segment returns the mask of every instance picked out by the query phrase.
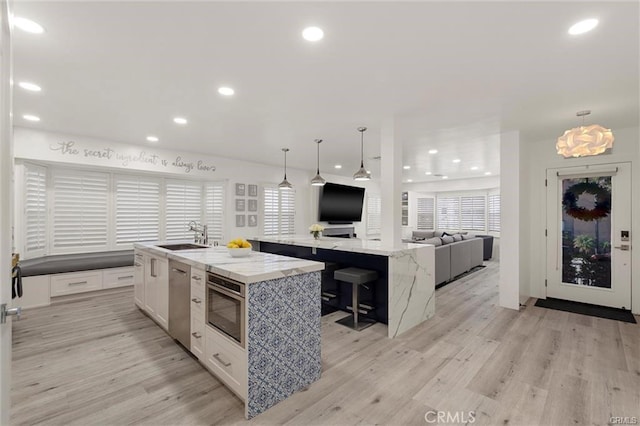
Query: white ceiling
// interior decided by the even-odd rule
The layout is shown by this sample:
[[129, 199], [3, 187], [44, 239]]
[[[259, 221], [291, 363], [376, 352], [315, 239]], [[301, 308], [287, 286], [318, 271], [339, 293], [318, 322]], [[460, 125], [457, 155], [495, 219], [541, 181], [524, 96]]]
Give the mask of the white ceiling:
[[[289, 165], [310, 170], [315, 169], [315, 138], [322, 138], [321, 171], [350, 175], [359, 167], [359, 125], [370, 127], [365, 136], [365, 164], [376, 174], [380, 126], [384, 118], [395, 117], [396, 138], [404, 143], [405, 179], [429, 180], [424, 171], [446, 174], [452, 179], [499, 173], [499, 132], [518, 129], [526, 140], [554, 140], [564, 129], [577, 125], [576, 110], [593, 109], [590, 120], [614, 129], [638, 125], [639, 61], [638, 3], [548, 2], [303, 3], [171, 2], [115, 3], [117, 2], [15, 2], [14, 15], [34, 19], [47, 29], [43, 35], [14, 31], [15, 81], [34, 81], [44, 88], [39, 94], [16, 89], [14, 105], [17, 125], [150, 146], [145, 137], [152, 134], [161, 138], [157, 146], [277, 165], [282, 165], [282, 147], [290, 147]], [[568, 26], [587, 17], [597, 17], [601, 24], [592, 32], [579, 36], [567, 35]], [[309, 24], [324, 28], [325, 39], [315, 44], [304, 41], [299, 34]], [[237, 94], [229, 99], [216, 93], [218, 86], [231, 85]], [[19, 118], [25, 113], [41, 116], [41, 123], [28, 123]], [[189, 125], [181, 127], [171, 122], [177, 114], [189, 118]], [[341, 172], [332, 168], [337, 162], [344, 166]], [[433, 148], [440, 150], [436, 156], [426, 152]]]

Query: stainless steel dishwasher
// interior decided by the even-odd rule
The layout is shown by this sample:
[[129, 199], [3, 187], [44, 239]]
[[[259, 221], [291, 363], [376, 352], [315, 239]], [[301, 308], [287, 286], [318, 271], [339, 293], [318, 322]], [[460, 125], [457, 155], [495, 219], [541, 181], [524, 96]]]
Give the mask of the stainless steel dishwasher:
[[169, 333], [172, 337], [180, 342], [186, 349], [190, 349], [190, 275], [190, 266], [186, 264], [172, 260], [169, 260]]

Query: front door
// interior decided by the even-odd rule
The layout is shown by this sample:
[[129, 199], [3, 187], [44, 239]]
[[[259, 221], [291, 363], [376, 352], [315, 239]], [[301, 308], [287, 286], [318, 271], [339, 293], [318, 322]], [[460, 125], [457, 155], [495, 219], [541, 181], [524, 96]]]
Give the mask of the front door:
[[553, 169], [547, 169], [547, 297], [631, 310], [631, 167], [629, 163]]

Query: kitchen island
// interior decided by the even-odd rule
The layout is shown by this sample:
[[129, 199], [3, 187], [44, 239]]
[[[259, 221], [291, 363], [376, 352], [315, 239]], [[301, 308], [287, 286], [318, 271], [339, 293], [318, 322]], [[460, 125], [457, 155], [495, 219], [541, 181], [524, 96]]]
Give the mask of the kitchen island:
[[[320, 335], [320, 272], [324, 267], [323, 263], [252, 251], [248, 257], [232, 258], [225, 247], [196, 248], [174, 251], [159, 247], [160, 243], [148, 244], [135, 244], [135, 303], [160, 325], [168, 330], [172, 330], [172, 321], [185, 321], [177, 314], [172, 316], [169, 297], [182, 297], [169, 289], [168, 279], [172, 270], [187, 274], [185, 267], [170, 267], [177, 262], [190, 268], [190, 287], [185, 296], [190, 298], [190, 344], [185, 345], [205, 366], [245, 402], [245, 418], [250, 419], [319, 379], [321, 372]], [[243, 289], [244, 298], [234, 306], [213, 294], [214, 283], [226, 282]], [[214, 316], [242, 328], [241, 336], [226, 332], [224, 327], [215, 327]], [[218, 296], [226, 293], [223, 288]]]
[[[405, 243], [395, 246], [390, 246], [379, 241], [365, 240], [354, 238], [341, 238], [321, 237], [319, 240], [307, 235], [279, 237], [275, 236], [262, 236], [250, 238], [255, 250], [311, 260], [326, 262], [336, 268], [355, 267], [372, 270], [378, 272], [378, 278], [374, 285], [374, 312], [376, 320], [387, 324], [389, 338], [395, 337], [432, 317], [435, 312], [435, 247], [430, 245]], [[338, 292], [342, 291], [338, 308], [343, 309], [351, 303], [351, 297], [348, 289], [337, 288]], [[327, 281], [332, 278], [325, 276]]]

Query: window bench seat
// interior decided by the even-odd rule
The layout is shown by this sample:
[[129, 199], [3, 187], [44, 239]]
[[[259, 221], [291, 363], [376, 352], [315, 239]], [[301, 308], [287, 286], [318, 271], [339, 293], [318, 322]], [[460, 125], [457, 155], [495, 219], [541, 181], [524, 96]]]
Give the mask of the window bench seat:
[[22, 273], [24, 293], [18, 301], [14, 301], [14, 305], [26, 308], [49, 305], [52, 297], [133, 285], [134, 279], [134, 257], [133, 250], [116, 251], [47, 256], [20, 261], [20, 265]]

